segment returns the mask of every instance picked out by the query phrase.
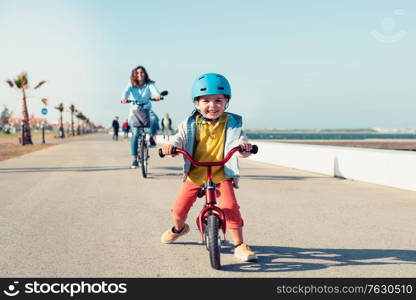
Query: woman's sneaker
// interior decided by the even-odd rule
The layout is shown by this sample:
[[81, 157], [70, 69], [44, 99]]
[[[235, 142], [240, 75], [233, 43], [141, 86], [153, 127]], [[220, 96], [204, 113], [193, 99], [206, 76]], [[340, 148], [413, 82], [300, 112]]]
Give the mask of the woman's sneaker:
[[151, 148], [156, 147], [157, 144], [156, 143], [154, 139], [152, 138], [154, 137], [150, 137], [149, 139], [150, 145]]
[[186, 234], [190, 231], [188, 224], [185, 224], [181, 232], [179, 233], [177, 233], [173, 232], [173, 227], [170, 228], [162, 234], [161, 239], [161, 243], [165, 243], [166, 244], [174, 242], [177, 239], [181, 236], [182, 236]]
[[131, 165], [132, 170], [133, 169], [138, 167], [138, 165], [139, 165], [137, 160], [133, 160], [132, 164]]
[[254, 251], [251, 250], [249, 246], [245, 243], [242, 243], [242, 244], [235, 248], [234, 251], [234, 256], [242, 260], [243, 261], [248, 261], [257, 260], [257, 257]]

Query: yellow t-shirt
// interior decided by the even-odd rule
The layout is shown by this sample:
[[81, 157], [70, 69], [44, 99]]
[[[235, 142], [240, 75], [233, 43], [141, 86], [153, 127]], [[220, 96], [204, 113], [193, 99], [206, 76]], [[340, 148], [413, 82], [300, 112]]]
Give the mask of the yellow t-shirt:
[[[223, 114], [214, 125], [210, 121], [204, 120], [201, 123], [201, 115], [196, 116], [196, 145], [193, 157], [196, 161], [206, 162], [219, 161], [224, 158], [225, 134], [226, 123], [228, 116]], [[188, 175], [188, 179], [195, 184], [202, 185], [206, 182], [207, 167], [198, 167], [192, 165]], [[227, 179], [225, 176], [223, 166], [214, 166], [212, 169], [212, 178], [214, 183], [219, 183]]]

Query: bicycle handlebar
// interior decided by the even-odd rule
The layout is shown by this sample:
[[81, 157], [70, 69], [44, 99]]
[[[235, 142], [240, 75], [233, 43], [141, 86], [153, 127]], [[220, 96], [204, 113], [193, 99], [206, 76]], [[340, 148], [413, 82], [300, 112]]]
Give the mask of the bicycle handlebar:
[[[141, 105], [143, 106], [148, 104], [146, 103], [138, 103], [137, 104], [138, 100], [127, 100], [126, 103], [136, 103], [137, 105]], [[150, 101], [159, 101], [164, 99], [164, 97], [160, 97], [160, 99], [158, 100], [153, 98], [149, 98]], [[123, 103], [122, 101], [119, 102]]]
[[[168, 95], [168, 91], [165, 90], [160, 93], [160, 99], [151, 98], [148, 100], [153, 101], [159, 101], [164, 99], [164, 97], [162, 97]], [[136, 105], [140, 105], [143, 106], [147, 104], [148, 103], [142, 103], [144, 104], [136, 103], [139, 101], [137, 100], [127, 100], [126, 104], [127, 103], [133, 103], [131, 102], [138, 104]], [[119, 102], [123, 103], [122, 101]]]
[[[172, 153], [173, 154], [181, 153], [183, 155], [190, 161], [193, 165], [206, 167], [209, 166], [218, 166], [223, 165], [231, 158], [234, 153], [238, 151], [240, 152], [244, 152], [243, 148], [240, 146], [236, 146], [230, 150], [223, 160], [216, 162], [203, 162], [195, 161], [189, 153], [182, 149], [174, 147]], [[252, 149], [251, 149], [250, 153], [257, 154], [258, 150], [258, 146], [256, 145], [252, 145]], [[162, 158], [166, 156], [163, 152], [162, 149], [159, 149], [159, 156]]]

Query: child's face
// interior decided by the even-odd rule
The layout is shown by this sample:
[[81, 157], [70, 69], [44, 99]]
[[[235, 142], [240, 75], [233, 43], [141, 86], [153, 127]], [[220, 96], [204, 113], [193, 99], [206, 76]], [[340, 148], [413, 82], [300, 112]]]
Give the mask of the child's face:
[[218, 94], [214, 94], [216, 95], [208, 95], [199, 97], [199, 100], [194, 101], [195, 106], [197, 107], [203, 116], [209, 119], [216, 119], [220, 117], [223, 113], [225, 110], [228, 100], [224, 95]]

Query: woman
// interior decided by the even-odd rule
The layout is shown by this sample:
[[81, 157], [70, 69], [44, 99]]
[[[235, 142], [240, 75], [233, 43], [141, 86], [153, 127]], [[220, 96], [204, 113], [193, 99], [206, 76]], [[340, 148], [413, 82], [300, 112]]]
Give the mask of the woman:
[[[121, 103], [126, 103], [128, 99], [133, 99], [137, 101], [137, 103], [131, 103], [128, 119], [132, 130], [131, 147], [131, 153], [133, 160], [130, 168], [138, 168], [138, 163], [137, 156], [138, 140], [140, 136], [139, 128], [138, 128], [133, 125], [137, 126], [136, 113], [134, 112], [140, 111], [147, 114], [147, 121], [150, 117], [150, 123], [154, 122], [154, 115], [149, 113], [152, 108], [152, 105], [150, 99], [155, 100], [160, 100], [160, 94], [154, 83], [150, 78], [146, 70], [143, 66], [138, 66], [131, 71], [130, 82], [123, 93]], [[149, 134], [152, 136], [153, 132]]]

